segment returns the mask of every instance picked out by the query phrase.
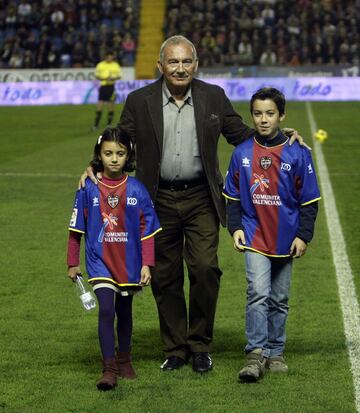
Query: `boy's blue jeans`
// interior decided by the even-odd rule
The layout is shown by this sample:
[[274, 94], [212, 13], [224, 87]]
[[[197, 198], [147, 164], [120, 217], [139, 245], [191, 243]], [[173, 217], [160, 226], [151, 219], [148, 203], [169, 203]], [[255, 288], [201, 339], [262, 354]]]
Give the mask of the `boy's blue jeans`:
[[245, 255], [247, 279], [248, 286], [247, 291], [246, 322], [246, 334], [248, 342], [245, 348], [247, 353], [257, 348], [263, 349], [263, 356], [268, 357], [272, 357], [280, 355], [284, 352], [286, 336], [285, 327], [289, 308], [288, 303], [291, 278], [292, 264], [292, 257], [280, 258], [268, 257], [258, 253], [246, 250]]

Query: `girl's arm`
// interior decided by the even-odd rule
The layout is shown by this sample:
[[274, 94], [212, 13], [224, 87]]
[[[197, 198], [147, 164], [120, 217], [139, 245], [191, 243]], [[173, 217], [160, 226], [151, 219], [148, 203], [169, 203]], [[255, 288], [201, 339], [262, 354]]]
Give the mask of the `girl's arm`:
[[151, 237], [141, 241], [142, 243], [142, 265], [151, 266], [152, 268], [155, 264], [155, 252], [154, 241], [154, 237]]
[[152, 268], [155, 264], [154, 241], [154, 237], [151, 237], [144, 240], [142, 240], [142, 260], [141, 277], [140, 284], [144, 286], [145, 286], [149, 285], [151, 278], [150, 265]]
[[79, 256], [80, 256], [81, 233], [73, 231], [69, 231], [68, 247], [67, 254], [68, 275], [73, 281], [80, 272], [81, 274], [81, 269], [79, 265], [80, 260]]

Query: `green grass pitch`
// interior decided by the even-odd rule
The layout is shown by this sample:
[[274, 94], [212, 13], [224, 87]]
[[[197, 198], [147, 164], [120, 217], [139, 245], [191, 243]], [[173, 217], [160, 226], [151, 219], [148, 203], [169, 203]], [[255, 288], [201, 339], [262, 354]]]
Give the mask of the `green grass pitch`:
[[[355, 412], [354, 390], [345, 341], [336, 281], [329, 242], [329, 231], [321, 202], [315, 237], [305, 257], [295, 262], [287, 332], [288, 339], [286, 355], [290, 370], [287, 376], [267, 375], [258, 385], [237, 384], [237, 373], [243, 362], [244, 334], [244, 314], [246, 287], [242, 255], [235, 252], [226, 230], [222, 229], [219, 254], [223, 274], [217, 312], [212, 353], [215, 369], [204, 377], [193, 373], [190, 366], [169, 374], [160, 371], [162, 356], [157, 314], [150, 288], [134, 300], [133, 360], [139, 377], [136, 381], [121, 381], [116, 391], [103, 393], [96, 391], [95, 382], [100, 372], [100, 359], [97, 335], [97, 312], [85, 313], [66, 274], [67, 229], [78, 178], [88, 163], [97, 135], [89, 131], [93, 120], [95, 106], [77, 106], [0, 108], [1, 131], [0, 174], [0, 259], [1, 265], [0, 304], [0, 412], [156, 412], [160, 412], [318, 413]], [[328, 131], [329, 137], [323, 146], [357, 290], [360, 286], [359, 234], [360, 230], [359, 161], [360, 102], [311, 103], [317, 126]], [[287, 118], [283, 125], [297, 128], [308, 143], [312, 142], [304, 102], [287, 104]], [[232, 148], [222, 138], [219, 148], [220, 162], [225, 173]], [[237, 108], [246, 121], [250, 122], [247, 104], [238, 104]]]

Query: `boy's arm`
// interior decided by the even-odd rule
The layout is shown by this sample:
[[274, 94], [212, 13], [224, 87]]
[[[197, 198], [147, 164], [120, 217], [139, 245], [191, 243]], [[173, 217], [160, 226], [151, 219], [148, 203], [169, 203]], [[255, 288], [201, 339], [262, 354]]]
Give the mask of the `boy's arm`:
[[243, 230], [237, 230], [233, 233], [234, 247], [237, 251], [244, 252], [245, 250], [244, 245], [245, 247], [245, 235]]
[[236, 201], [231, 199], [227, 199], [227, 226], [228, 230], [231, 235], [237, 230], [243, 230], [242, 219], [242, 214], [241, 205], [240, 201]]
[[239, 251], [243, 252], [244, 250], [243, 246], [245, 245], [245, 237], [243, 229], [242, 220], [241, 221], [242, 216], [241, 203], [238, 201], [228, 199], [227, 206], [228, 229], [233, 238], [234, 242], [234, 248]]
[[312, 240], [313, 235], [315, 222], [318, 210], [318, 201], [312, 203], [307, 205], [301, 206], [300, 211], [300, 222], [296, 237], [292, 243], [290, 249], [290, 253], [293, 258], [299, 258], [305, 254], [307, 248], [307, 244]]
[[292, 243], [291, 247], [290, 248], [290, 255], [294, 258], [299, 258], [305, 254], [307, 248], [307, 244], [301, 239], [297, 237], [296, 237]]
[[296, 236], [302, 240], [306, 243], [308, 243], [312, 240], [314, 231], [315, 221], [317, 216], [318, 210], [318, 201], [314, 202], [300, 207], [300, 221], [298, 230]]

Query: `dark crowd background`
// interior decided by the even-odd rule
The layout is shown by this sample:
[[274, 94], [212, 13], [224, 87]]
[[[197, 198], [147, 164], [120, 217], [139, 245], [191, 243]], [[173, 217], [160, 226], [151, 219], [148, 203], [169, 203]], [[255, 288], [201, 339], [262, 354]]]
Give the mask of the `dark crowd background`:
[[[164, 28], [164, 38], [176, 34], [183, 34], [193, 41], [197, 48], [202, 67], [261, 65], [270, 66], [326, 65], [341, 64], [359, 65], [360, 47], [360, 0], [214, 0], [168, 0]], [[119, 63], [123, 66], [135, 66], [138, 40], [141, 0], [14, 0], [10, 1], [0, 0], [0, 68], [39, 68], [94, 67], [104, 56], [106, 49], [111, 48], [116, 52]]]

